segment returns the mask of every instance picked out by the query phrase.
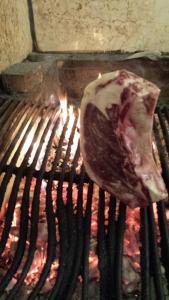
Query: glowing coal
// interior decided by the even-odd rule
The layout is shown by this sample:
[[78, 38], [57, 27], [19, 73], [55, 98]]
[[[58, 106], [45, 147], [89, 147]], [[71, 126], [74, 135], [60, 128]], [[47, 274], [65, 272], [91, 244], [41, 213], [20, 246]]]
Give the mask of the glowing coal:
[[[126, 217], [126, 228], [124, 238], [123, 273], [123, 288], [124, 292], [129, 293], [140, 290], [140, 214], [139, 209], [131, 209], [127, 208]], [[78, 118], [74, 138], [71, 147], [70, 155], [67, 170], [71, 169], [72, 164], [79, 141], [79, 119], [80, 111], [75, 111], [72, 106], [68, 107], [66, 97], [61, 100], [61, 111], [60, 120], [53, 142], [46, 168], [47, 171], [51, 171], [53, 162], [62, 132], [65, 124], [68, 119], [68, 125], [61, 151], [61, 157], [57, 166], [57, 171], [62, 170], [62, 166], [66, 153], [73, 125], [78, 113]], [[47, 258], [47, 246], [48, 234], [46, 214], [46, 192], [47, 182], [43, 180], [41, 186], [38, 231], [38, 238], [36, 244], [36, 250], [33, 262], [27, 275], [24, 281], [25, 290], [29, 293], [36, 284], [39, 279]], [[12, 224], [7, 243], [0, 262], [0, 279], [5, 275], [10, 266], [15, 254], [19, 237], [21, 207], [23, 199], [23, 193], [25, 186], [25, 178], [23, 178], [20, 184], [17, 201], [14, 212]], [[90, 239], [89, 260], [89, 278], [90, 282], [95, 281], [99, 281], [100, 275], [98, 265], [97, 245], [98, 223], [98, 214], [99, 190], [95, 184], [92, 201], [91, 235]], [[60, 249], [59, 242], [56, 251], [56, 255], [51, 267], [51, 269], [44, 286], [42, 292], [46, 292], [52, 289], [55, 283], [59, 265]], [[7, 290], [11, 289], [19, 277], [27, 257], [28, 252], [30, 229], [30, 220], [29, 224], [25, 253], [19, 268], [8, 286]], [[0, 218], [1, 225], [0, 228], [0, 238], [2, 234], [5, 222], [5, 215], [8, 205], [7, 197], [9, 198], [15, 177], [14, 175], [7, 192], [5, 203], [2, 207]], [[52, 129], [52, 125], [45, 140], [36, 168], [40, 170], [45, 152]], [[58, 181], [54, 180], [52, 186], [52, 200], [53, 210], [57, 213], [57, 191]], [[20, 164], [28, 148], [32, 141], [35, 129], [33, 129], [28, 136], [20, 156]], [[74, 183], [72, 187], [72, 201], [74, 213], [76, 213], [78, 193], [78, 186]], [[36, 179], [32, 179], [29, 195], [29, 217], [31, 217], [31, 207], [36, 183]], [[88, 184], [85, 183], [83, 187], [83, 213], [85, 214], [87, 200]], [[105, 207], [105, 228], [108, 224], [109, 202], [109, 196], [106, 192]], [[63, 182], [62, 196], [65, 206], [67, 202], [68, 183]], [[29, 164], [32, 163], [39, 141], [33, 145], [32, 153], [29, 159]], [[60, 239], [57, 216], [55, 220], [56, 228], [56, 239], [58, 243]], [[82, 164], [82, 158], [80, 157], [76, 171], [78, 174]], [[158, 162], [159, 160], [155, 144], [153, 144], [153, 148]], [[167, 217], [169, 220], [169, 214], [167, 210]], [[80, 275], [79, 279], [82, 283], [82, 278]], [[36, 123], [35, 128], [38, 127]], [[117, 212], [118, 215], [118, 207]]]

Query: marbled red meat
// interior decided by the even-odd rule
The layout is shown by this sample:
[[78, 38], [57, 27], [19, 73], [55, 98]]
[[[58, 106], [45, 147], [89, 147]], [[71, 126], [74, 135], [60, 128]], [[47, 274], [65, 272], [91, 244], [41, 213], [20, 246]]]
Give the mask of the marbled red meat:
[[155, 108], [160, 91], [158, 87], [152, 83], [132, 73], [124, 70], [114, 72], [105, 74], [101, 78], [94, 81], [87, 86], [85, 90], [81, 105], [81, 150], [83, 157], [86, 170], [91, 179], [97, 183], [102, 188], [106, 190], [131, 207], [144, 206], [148, 205], [149, 201], [156, 202], [167, 197], [165, 186], [159, 170], [154, 161], [152, 150], [152, 136], [153, 116]]

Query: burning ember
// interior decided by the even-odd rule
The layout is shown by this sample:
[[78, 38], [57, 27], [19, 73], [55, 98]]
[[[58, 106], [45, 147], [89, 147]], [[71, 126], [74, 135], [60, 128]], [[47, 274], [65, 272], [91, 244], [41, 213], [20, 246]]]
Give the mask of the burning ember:
[[[46, 114], [44, 118], [45, 120], [41, 128], [35, 142], [33, 142], [35, 134], [40, 122], [40, 117], [37, 118], [33, 128], [29, 131], [17, 161], [17, 167], [21, 166], [31, 146], [32, 150], [28, 159], [28, 168], [35, 164], [36, 171], [42, 170], [46, 152], [55, 123], [58, 117], [59, 121], [52, 142], [44, 171], [49, 174], [64, 172], [64, 176], [57, 179], [51, 177], [52, 179], [50, 199], [54, 215], [56, 231], [56, 245], [55, 254], [46, 280], [41, 291], [43, 294], [49, 291], [54, 287], [58, 273], [60, 272], [61, 246], [62, 239], [61, 232], [61, 226], [59, 216], [61, 209], [67, 212], [62, 217], [66, 216], [70, 213], [73, 221], [77, 226], [79, 203], [79, 182], [74, 181], [75, 176], [80, 174], [82, 167], [82, 160], [79, 149], [79, 130], [80, 124], [79, 120], [80, 112], [72, 106], [68, 106], [66, 97], [61, 99], [61, 114], [56, 116], [53, 123], [49, 124], [50, 115]], [[140, 210], [127, 208], [126, 215], [126, 226], [123, 245], [123, 292], [127, 294], [140, 291], [140, 221]], [[22, 292], [29, 294], [36, 285], [44, 269], [47, 260], [49, 227], [47, 216], [47, 206], [48, 186], [51, 179], [42, 179], [40, 185], [38, 231], [36, 243], [36, 247], [33, 260], [22, 285]], [[22, 177], [18, 190], [16, 203], [8, 239], [0, 260], [0, 280], [4, 277], [7, 271], [15, 260], [18, 244], [21, 238], [20, 236], [21, 216], [25, 199], [25, 192], [27, 181], [27, 177]], [[99, 189], [95, 184], [92, 195], [91, 212], [91, 220], [89, 223], [89, 233], [90, 237], [88, 253], [89, 273], [88, 283], [99, 282], [100, 278], [98, 250], [98, 245], [97, 241], [98, 233], [99, 195]], [[32, 212], [34, 209], [34, 201], [38, 179], [32, 176], [29, 193], [28, 218], [28, 229], [23, 257], [12, 279], [5, 290], [9, 292], [15, 285], [19, 279], [29, 254], [29, 249], [31, 242], [31, 224]], [[12, 175], [7, 187], [2, 207], [0, 213], [0, 237], [3, 238], [6, 216], [8, 212], [10, 196], [15, 183], [16, 175]], [[83, 192], [82, 217], [87, 218], [86, 213], [88, 205], [88, 197], [89, 183], [83, 183]], [[107, 230], [109, 220], [110, 200], [110, 196], [105, 192], [104, 225]], [[16, 150], [20, 141], [26, 132], [29, 126], [29, 121], [22, 133], [22, 137], [18, 141], [8, 161], [8, 165], [12, 160]], [[39, 145], [43, 140], [43, 144], [36, 163], [35, 159], [36, 153]], [[153, 143], [154, 154], [157, 162], [160, 164], [155, 143]], [[49, 127], [48, 131], [44, 139], [42, 139], [42, 133], [48, 125]], [[79, 283], [83, 283], [83, 274], [79, 274]], [[116, 214], [116, 224], [117, 222], [119, 206], [117, 203]], [[154, 205], [155, 220], [157, 224], [157, 213]], [[62, 179], [61, 196], [59, 195], [60, 184]], [[0, 179], [2, 184], [5, 173], [3, 173]], [[159, 229], [157, 232], [158, 241], [160, 240]], [[70, 176], [67, 181], [65, 179], [66, 173]], [[55, 163], [55, 158], [58, 154], [58, 159]], [[75, 226], [69, 221], [68, 225]], [[169, 214], [167, 210], [167, 217], [169, 221]], [[59, 143], [63, 137], [62, 144]], [[68, 235], [68, 240], [72, 238]], [[97, 77], [100, 78], [101, 74]]]
[[[69, 159], [66, 166], [66, 172], [71, 169], [79, 142], [80, 111], [74, 110], [73, 106], [68, 107], [66, 98], [60, 99], [61, 107], [60, 121], [59, 122], [55, 133], [46, 166], [46, 170], [47, 172], [51, 171], [57, 149], [64, 127], [67, 121], [66, 131], [62, 145], [61, 155], [56, 167], [56, 171], [60, 171], [66, 155], [71, 134], [74, 126], [73, 140], [70, 147]], [[45, 265], [47, 254], [47, 247], [48, 235], [46, 213], [46, 191], [47, 181], [42, 180], [40, 196], [39, 218], [38, 229], [38, 236], [36, 244], [36, 249], [33, 262], [28, 273], [24, 280], [24, 284], [28, 293], [29, 293], [36, 284]], [[23, 178], [20, 185], [12, 222], [8, 240], [0, 262], [0, 278], [2, 278], [9, 267], [15, 255], [19, 238], [19, 234], [22, 199], [25, 187], [26, 180]], [[17, 166], [20, 167], [25, 156], [31, 144], [33, 143], [32, 150], [28, 162], [30, 166], [33, 162], [41, 137], [40, 135], [35, 143], [32, 141], [41, 118], [37, 118], [33, 128], [28, 134], [17, 162]], [[0, 213], [0, 220], [1, 224], [0, 231], [0, 237], [2, 237], [5, 224], [5, 215], [7, 211], [9, 199], [15, 179], [13, 175], [7, 187], [7, 191], [5, 197]], [[57, 271], [59, 264], [59, 246], [56, 250], [56, 256], [51, 267], [50, 273], [43, 288], [43, 292], [50, 290], [54, 284], [56, 279]], [[25, 253], [19, 268], [7, 288], [7, 292], [12, 288], [21, 272], [28, 255], [30, 228], [30, 222], [29, 220], [28, 232], [26, 244]], [[52, 123], [45, 138], [35, 169], [40, 170], [52, 130], [54, 125]], [[32, 201], [33, 201], [36, 179], [33, 179], [31, 185], [29, 196], [29, 218], [31, 218]], [[56, 202], [57, 195], [56, 192], [58, 181], [53, 181], [52, 194], [52, 202], [53, 208], [56, 212], [57, 207]], [[12, 153], [8, 163], [10, 163], [21, 140], [28, 128], [30, 122], [28, 122], [22, 133], [22, 137], [18, 141], [16, 146]], [[66, 206], [67, 198], [67, 191], [68, 185], [65, 181], [63, 185], [63, 200]], [[77, 206], [77, 187], [73, 187], [73, 198], [74, 206]], [[80, 156], [76, 168], [77, 175], [80, 170], [82, 163]], [[56, 239], [59, 243], [58, 221], [56, 217]], [[42, 128], [42, 133], [47, 124], [49, 118], [46, 118]], [[5, 272], [4, 265], [7, 267]], [[1, 176], [1, 181], [3, 180], [3, 176]]]

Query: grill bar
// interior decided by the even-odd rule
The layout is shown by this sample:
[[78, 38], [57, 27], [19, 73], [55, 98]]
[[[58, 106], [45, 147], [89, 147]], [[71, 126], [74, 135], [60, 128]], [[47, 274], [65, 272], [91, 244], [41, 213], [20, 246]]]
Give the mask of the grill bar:
[[169, 184], [168, 186], [169, 178], [169, 167], [165, 153], [164, 148], [161, 141], [160, 136], [158, 129], [157, 123], [154, 119], [154, 127], [153, 125], [155, 137], [158, 150], [159, 155], [162, 168], [162, 173], [164, 180], [166, 184], [166, 187], [169, 193]]
[[169, 124], [169, 113], [168, 109], [165, 108], [164, 111], [166, 118], [166, 119], [168, 122]]
[[[3, 97], [0, 97], [0, 105], [2, 105], [4, 101]], [[6, 102], [6, 101], [5, 100], [5, 102]]]
[[58, 296], [59, 299], [67, 299], [67, 295], [69, 287], [70, 286], [73, 279], [71, 275], [73, 265], [75, 264], [75, 258], [77, 255], [76, 251], [77, 245], [77, 232], [76, 219], [76, 215], [74, 214], [73, 201], [72, 196], [73, 180], [78, 161], [80, 153], [80, 147], [78, 147], [75, 155], [72, 170], [70, 174], [69, 184], [67, 190], [66, 215], [67, 214], [68, 235], [68, 244], [69, 246], [67, 252], [67, 257], [65, 269], [64, 279], [59, 291]]
[[[46, 197], [46, 212], [48, 228], [48, 241], [47, 258], [46, 263], [44, 267], [38, 282], [28, 299], [35, 299], [36, 296], [41, 288], [42, 288], [48, 274], [50, 270], [51, 264], [54, 258], [56, 245], [56, 241], [55, 236], [56, 238], [55, 221], [53, 209], [52, 202], [50, 198]], [[49, 122], [48, 127], [49, 128], [50, 128], [51, 122]], [[54, 127], [53, 129], [53, 133], [54, 135], [54, 131], [56, 127]], [[51, 134], [51, 138], [52, 140], [52, 136]], [[44, 168], [43, 166], [43, 170], [44, 172]]]
[[164, 290], [162, 282], [160, 259], [159, 258], [159, 250], [157, 246], [156, 234], [156, 230], [155, 225], [153, 208], [151, 202], [148, 208], [147, 207], [148, 215], [149, 227], [150, 233], [149, 237], [150, 241], [150, 251], [151, 263], [152, 273], [154, 278], [154, 282], [157, 296], [157, 298], [163, 300], [164, 298]]
[[[47, 183], [46, 193], [46, 211], [48, 226], [48, 241], [47, 258], [40, 278], [36, 286], [31, 294], [29, 298], [34, 299], [43, 286], [48, 275], [50, 271], [51, 265], [55, 257], [56, 245], [57, 244], [56, 237], [55, 212], [54, 214], [52, 203], [52, 185], [53, 183], [55, 170], [59, 160], [61, 153], [60, 149], [62, 147], [58, 147], [57, 149], [55, 158], [53, 162], [52, 170], [51, 170], [49, 179]], [[59, 145], [60, 146], [62, 145], [65, 134], [66, 131], [69, 118], [67, 118], [67, 120], [63, 129], [62, 134], [60, 138]]]
[[83, 251], [83, 193], [84, 173], [84, 169], [82, 166], [81, 175], [81, 181], [79, 185], [78, 195], [77, 210], [77, 242], [75, 255], [73, 259], [74, 263], [74, 268], [72, 265], [72, 272], [70, 272], [70, 283], [67, 288], [68, 288], [66, 297], [64, 299], [64, 294], [63, 296], [63, 300], [65, 299], [66, 300], [71, 299], [74, 290], [76, 285], [78, 275], [80, 272], [81, 263]]
[[[2, 204], [2, 202], [7, 186], [8, 183], [13, 173], [13, 169], [19, 157], [20, 153], [27, 138], [27, 136], [29, 132], [33, 126], [36, 116], [35, 114], [33, 120], [32, 118], [32, 123], [30, 123], [27, 129], [19, 146], [17, 152], [15, 152], [14, 156], [11, 161], [10, 166], [7, 173], [5, 175], [1, 184], [0, 191], [0, 204]], [[28, 162], [28, 159], [30, 154], [32, 150], [31, 146], [30, 148], [26, 155], [25, 155], [23, 163], [22, 163], [21, 167], [18, 171], [19, 175], [21, 171], [19, 171], [23, 169], [21, 168], [25, 168]]]
[[[32, 145], [31, 145], [28, 150], [22, 163], [14, 182], [12, 192], [9, 200], [9, 204], [6, 216], [5, 225], [0, 243], [0, 255], [1, 255], [4, 249], [9, 233], [13, 217], [13, 214], [17, 198], [17, 195], [21, 178], [22, 178], [22, 169], [25, 168], [28, 162], [28, 159], [32, 150]], [[15, 164], [19, 156], [19, 154], [23, 146], [29, 132], [33, 125], [33, 121], [28, 127], [22, 140], [18, 148], [18, 152], [16, 152], [11, 162], [11, 167], [7, 173], [5, 175], [1, 184], [0, 190], [0, 194], [2, 198], [0, 198], [2, 204], [3, 199], [7, 186], [8, 183], [12, 175], [13, 167]], [[36, 116], [37, 115], [33, 116], [36, 117]]]
[[[61, 176], [61, 172], [56, 170], [53, 176], [53, 180], [58, 181], [60, 180]], [[45, 171], [44, 174], [44, 179], [48, 181], [51, 175], [51, 171]], [[33, 177], [38, 179], [40, 172], [41, 171], [33, 169]], [[68, 170], [65, 175], [64, 180], [65, 182], [69, 182], [70, 175], [70, 171]], [[74, 183], [79, 183], [81, 178], [79, 174], [76, 174], [74, 177]], [[23, 170], [23, 177], [28, 175], [30, 167], [28, 167]], [[87, 174], [85, 173], [84, 177], [84, 181], [85, 183], [89, 183], [89, 178]], [[8, 165], [3, 168], [3, 172], [7, 173], [10, 167], [9, 165]], [[13, 170], [13, 174], [16, 175], [18, 172], [19, 167], [15, 167]]]
[[[23, 272], [21, 274], [16, 286], [19, 286], [24, 279], [31, 265], [34, 255], [36, 248], [36, 243], [38, 231], [38, 221], [37, 223], [39, 212], [39, 198], [42, 180], [43, 179], [43, 175], [47, 161], [48, 154], [50, 149], [57, 125], [57, 121], [54, 125], [46, 150], [44, 158], [42, 163], [40, 176], [39, 177], [36, 182], [36, 184], [34, 194], [32, 205], [31, 214], [31, 223], [30, 242], [28, 256], [27, 260], [23, 268]], [[53, 120], [49, 120], [49, 128], [54, 120], [53, 118]]]
[[28, 111], [28, 112], [25, 119], [24, 120], [15, 137], [7, 150], [0, 163], [0, 172], [2, 172], [3, 168], [7, 163], [7, 162], [10, 157], [12, 152], [20, 137], [23, 132], [24, 129], [30, 120], [30, 119], [33, 113], [33, 122], [29, 124], [29, 125], [23, 138], [20, 143], [18, 148], [14, 155], [12, 162], [10, 165], [11, 170], [13, 171], [13, 167], [14, 168], [19, 157], [21, 151], [26, 139], [29, 132], [33, 125], [35, 120], [38, 115], [38, 113], [36, 110], [34, 113], [34, 108], [33, 108]]
[[[25, 248], [25, 244], [27, 236], [24, 232], [27, 233], [28, 221], [28, 214], [29, 200], [29, 196], [30, 186], [32, 178], [32, 173], [30, 168], [30, 172], [26, 182], [25, 189], [23, 197], [24, 201], [22, 203], [21, 219], [20, 234], [20, 239], [18, 244], [18, 248], [15, 255], [15, 260], [13, 260], [13, 264], [9, 270], [9, 273], [7, 273], [5, 280], [3, 280], [2, 284], [6, 286], [11, 278], [13, 274], [16, 270], [17, 266], [20, 262], [24, 253]], [[39, 124], [39, 126], [36, 133], [34, 137], [35, 141], [34, 142], [36, 141], [38, 135], [41, 128], [43, 124], [41, 123], [45, 120], [43, 118], [42, 120]], [[9, 205], [13, 202], [15, 206], [16, 200], [16, 196], [12, 195], [15, 188], [14, 186], [12, 191], [11, 198], [11, 202], [9, 199]], [[49, 129], [51, 124], [51, 120], [50, 120], [43, 135], [42, 136], [41, 140], [43, 140], [46, 135], [46, 134]], [[41, 147], [39, 147], [37, 151], [37, 155], [36, 155], [33, 163], [33, 167], [35, 167], [35, 164], [37, 161]], [[22, 177], [22, 168], [20, 168], [20, 174], [16, 177], [17, 181], [18, 186]], [[26, 156], [29, 156], [29, 152], [31, 152], [33, 143], [32, 143], [29, 148]], [[22, 164], [23, 166], [26, 164], [27, 160], [28, 159], [24, 160]], [[18, 280], [17, 286], [20, 286], [20, 281]], [[13, 216], [14, 207], [12, 210], [12, 214]], [[22, 238], [22, 236], [24, 239], [24, 244]], [[2, 235], [2, 239], [1, 242], [3, 240], [3, 236]], [[16, 288], [13, 289], [16, 290]], [[5, 228], [6, 230], [6, 225]]]
[[1, 120], [1, 124], [3, 124], [3, 122], [6, 116], [7, 113], [8, 115], [8, 112], [12, 103], [12, 101], [10, 100], [8, 100], [4, 102], [0, 108], [0, 114]]
[[161, 128], [163, 132], [163, 134], [165, 141], [168, 152], [169, 152], [169, 133], [165, 123], [165, 119], [161, 111], [158, 109], [158, 114], [160, 122]]
[[115, 265], [114, 269], [115, 279], [115, 298], [113, 299], [121, 300], [123, 299], [122, 292], [122, 265], [123, 249], [123, 245], [125, 226], [126, 210], [126, 206], [122, 203], [120, 203], [119, 208], [119, 214], [117, 224], [116, 237], [115, 256]]
[[[9, 282], [19, 266], [19, 265], [24, 254], [26, 241], [27, 237], [28, 223], [28, 218], [29, 198], [29, 194], [32, 177], [32, 173], [31, 170], [33, 171], [34, 168], [38, 158], [41, 147], [39, 147], [34, 160], [33, 164], [32, 169], [30, 167], [30, 171], [26, 180], [25, 188], [23, 196], [24, 201], [22, 201], [21, 211], [20, 232], [19, 236], [18, 247], [15, 254], [12, 265], [11, 266], [3, 280], [2, 284], [3, 284], [2, 288], [8, 285]], [[43, 125], [44, 121], [46, 115], [44, 115], [44, 118], [42, 118], [38, 125], [37, 130], [35, 134], [33, 143], [30, 146], [28, 153], [31, 152], [33, 144], [34, 143], [36, 142]], [[22, 177], [22, 167], [20, 170], [20, 174], [17, 174], [19, 179], [19, 184]], [[12, 201], [9, 200], [9, 203], [13, 202], [14, 200], [13, 194], [11, 194]], [[43, 140], [46, 134], [47, 133], [45, 131], [42, 138]], [[47, 125], [46, 131], [50, 128]], [[23, 163], [22, 165], [25, 165], [25, 159]], [[1, 290], [1, 286], [0, 284], [0, 288]]]
[[88, 298], [88, 292], [89, 274], [89, 248], [91, 232], [91, 218], [92, 210], [91, 212], [92, 206], [93, 187], [93, 182], [90, 180], [89, 182], [87, 198], [86, 211], [84, 219], [84, 241], [83, 258], [82, 262], [83, 272], [83, 279], [82, 296], [82, 300], [87, 300]]
[[169, 285], [169, 241], [168, 226], [167, 222], [166, 217], [165, 207], [163, 202], [159, 202], [157, 205], [158, 215], [158, 221], [160, 230], [161, 242], [160, 240], [161, 246], [161, 255], [164, 268], [165, 268], [167, 280], [168, 282], [168, 287]]
[[108, 288], [107, 284], [108, 280], [107, 281], [108, 271], [108, 264], [107, 251], [106, 242], [105, 223], [104, 225], [105, 217], [105, 195], [103, 190], [100, 190], [99, 193], [99, 198], [98, 217], [98, 256], [99, 260], [100, 278], [100, 297], [102, 300], [106, 300], [109, 299], [108, 296]]
[[108, 229], [107, 238], [107, 242], [108, 260], [108, 291], [110, 299], [113, 299], [114, 296], [115, 284], [114, 280], [115, 276], [114, 272], [115, 268], [114, 269], [115, 261], [115, 254], [116, 236], [116, 199], [112, 197], [110, 197], [109, 208]]
[[21, 102], [13, 111], [8, 119], [4, 124], [1, 129], [0, 135], [1, 149], [2, 152], [5, 152], [8, 145], [8, 142], [12, 139], [12, 135], [15, 133], [13, 131], [17, 128], [18, 124], [18, 122], [22, 119], [28, 108], [28, 106]]
[[140, 239], [142, 244], [141, 249], [141, 287], [142, 285], [141, 294], [141, 299], [143, 300], [147, 300], [151, 299], [150, 296], [150, 264], [149, 257], [150, 259], [149, 246], [150, 248], [149, 241], [148, 221], [147, 209], [145, 208], [141, 208], [140, 211], [141, 226], [140, 233]]
[[17, 102], [16, 104], [14, 100], [14, 102], [12, 101], [9, 106], [8, 109], [5, 110], [5, 113], [4, 111], [0, 121], [0, 126], [4, 126], [3, 125], [7, 123], [5, 122], [10, 122], [11, 118], [11, 115], [14, 111], [15, 113], [16, 108], [18, 104]]
[[49, 297], [50, 300], [55, 299], [59, 293], [60, 287], [64, 277], [65, 269], [67, 261], [68, 245], [69, 247], [68, 240], [68, 224], [66, 214], [66, 209], [62, 199], [63, 185], [64, 177], [66, 169], [66, 167], [69, 157], [71, 149], [71, 145], [72, 145], [75, 132], [77, 124], [77, 116], [73, 125], [66, 154], [62, 167], [62, 171], [60, 180], [58, 184], [57, 193], [57, 203], [58, 221], [59, 225], [60, 245], [60, 261], [57, 280], [53, 288]]
[[[80, 159], [80, 149], [78, 145], [71, 161], [71, 149], [77, 127], [78, 115], [77, 113], [67, 143], [65, 154], [61, 163], [63, 147], [70, 118], [69, 114], [55, 150], [51, 171], [46, 169], [48, 160], [59, 122], [57, 109], [30, 104], [19, 101], [13, 102], [9, 100], [4, 103], [0, 102], [0, 122], [2, 129], [0, 136], [3, 150], [0, 154], [0, 173], [1, 177], [0, 192], [0, 203], [3, 208], [5, 200], [5, 193], [12, 177], [11, 189], [4, 226], [0, 243], [0, 250], [1, 256], [5, 248], [12, 224], [13, 217], [20, 185], [24, 180], [24, 187], [21, 205], [19, 236], [16, 250], [10, 266], [0, 283], [0, 294], [2, 295], [9, 283], [20, 267], [25, 254], [28, 249], [28, 256], [20, 274], [17, 278], [17, 282], [5, 298], [11, 300], [16, 298], [31, 267], [34, 257], [38, 235], [39, 207], [41, 200], [40, 196], [43, 179], [46, 179], [46, 202], [45, 207], [48, 236], [47, 249], [47, 255], [41, 272], [34, 287], [28, 296], [29, 300], [38, 299], [50, 273], [52, 264], [57, 258], [57, 253], [59, 248], [59, 266], [53, 287], [45, 297], [52, 299], [67, 300], [71, 299], [80, 275], [82, 283], [82, 300], [89, 300], [89, 292], [88, 288], [90, 284], [89, 265], [91, 230], [93, 196], [95, 192], [93, 188], [93, 183], [86, 174], [83, 165], [78, 175], [76, 169]], [[98, 209], [98, 226], [97, 249], [99, 261], [100, 279], [100, 299], [110, 299], [119, 300], [123, 299], [122, 267], [124, 234], [125, 230], [126, 208], [122, 203], [118, 204], [112, 196], [107, 203], [105, 191], [100, 190], [98, 197], [99, 202]], [[157, 299], [165, 299], [161, 270], [161, 262], [165, 268], [167, 281], [169, 285], [169, 241], [168, 226], [166, 216], [166, 210], [164, 202], [158, 202], [157, 207], [158, 220], [155, 219], [152, 206], [140, 210], [141, 229], [140, 227], [141, 255], [141, 299], [147, 300], [152, 299], [151, 286], [153, 282]], [[166, 187], [169, 180], [169, 169], [167, 153], [169, 140], [168, 129], [166, 120], [169, 124], [169, 114], [167, 110], [158, 110], [159, 123], [155, 118], [154, 125], [154, 132]], [[44, 143], [50, 131], [50, 135], [39, 170], [37, 170], [37, 163], [44, 147]], [[28, 136], [36, 125], [32, 141], [23, 154], [23, 150]], [[161, 258], [160, 257], [156, 233], [156, 226], [157, 220], [160, 233]], [[31, 163], [28, 161], [36, 143], [39, 143]], [[30, 194], [33, 180], [35, 182], [33, 200], [31, 205]], [[84, 207], [84, 190], [87, 191], [87, 200], [86, 207]], [[73, 192], [77, 187], [78, 191], [77, 200], [74, 199]], [[54, 180], [58, 180], [57, 187], [53, 190]], [[108, 220], [105, 213], [109, 204]], [[66, 199], [64, 195], [66, 182], [67, 183]], [[53, 197], [53, 191], [56, 192], [56, 203]], [[29, 210], [31, 206], [31, 219], [29, 219]], [[2, 140], [6, 137], [6, 141]]]

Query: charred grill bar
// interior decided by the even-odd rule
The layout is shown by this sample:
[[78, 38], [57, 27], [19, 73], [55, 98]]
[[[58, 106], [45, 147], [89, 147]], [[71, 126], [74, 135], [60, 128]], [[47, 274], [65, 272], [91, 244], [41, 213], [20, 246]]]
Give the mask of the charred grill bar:
[[[18, 241], [14, 255], [4, 274], [0, 274], [0, 296], [7, 294], [4, 299], [16, 299], [18, 292], [21, 288], [34, 260], [37, 244], [38, 235], [39, 213], [41, 202], [41, 190], [44, 178], [46, 182], [45, 191], [45, 214], [47, 225], [48, 238], [47, 243], [47, 255], [41, 272], [37, 281], [28, 296], [29, 300], [38, 299], [50, 273], [52, 264], [56, 257], [56, 252], [59, 251], [59, 261], [54, 283], [52, 287], [45, 295], [45, 299], [54, 299], [65, 300], [71, 299], [79, 276], [82, 283], [81, 294], [81, 299], [88, 300], [90, 239], [91, 233], [91, 221], [94, 184], [85, 173], [83, 165], [77, 173], [80, 159], [79, 141], [72, 157], [71, 156], [71, 149], [74, 139], [75, 133], [78, 133], [78, 111], [76, 111], [69, 138], [64, 149], [65, 153], [62, 157], [67, 128], [70, 116], [68, 115], [65, 123], [62, 127], [58, 141], [55, 148], [50, 170], [46, 168], [50, 157], [54, 139], [60, 122], [58, 115], [58, 109], [50, 106], [46, 108], [40, 105], [29, 104], [18, 100], [14, 101], [10, 100], [6, 101], [0, 100], [0, 123], [1, 127], [0, 138], [1, 143], [0, 166], [1, 183], [0, 188], [0, 207], [6, 210], [1, 222], [0, 259], [0, 264], [4, 259], [4, 253], [10, 233], [21, 182], [24, 180], [24, 186], [20, 210], [20, 220]], [[126, 208], [124, 204], [120, 204], [112, 197], [107, 196], [101, 189], [98, 193], [98, 218], [97, 245], [98, 263], [100, 274], [99, 284], [100, 288], [100, 299], [105, 300], [113, 299], [120, 300], [124, 298], [122, 290], [122, 280], [123, 249], [126, 215]], [[140, 232], [141, 298], [145, 300], [154, 299], [165, 299], [161, 268], [163, 264], [168, 285], [169, 285], [169, 238], [165, 202], [159, 202], [157, 206], [158, 225], [160, 234], [160, 240], [157, 239], [157, 229], [153, 207], [140, 208]], [[166, 151], [169, 151], [169, 135], [168, 131], [169, 117], [169, 111], [157, 109], [159, 121], [154, 120], [154, 133], [166, 186], [168, 189], [169, 177], [169, 166]], [[26, 150], [24, 149], [27, 138], [36, 123], [32, 138]], [[5, 292], [11, 280], [17, 278], [11, 289]], [[73, 192], [75, 183], [78, 190], [75, 202]], [[45, 153], [41, 158], [39, 170], [37, 166], [42, 149]], [[67, 182], [66, 200], [63, 192], [65, 182]], [[19, 273], [17, 272], [25, 255], [26, 257]], [[30, 192], [33, 187], [34, 194], [30, 203]], [[84, 206], [84, 186], [86, 190], [86, 203]], [[30, 157], [34, 149], [34, 156], [30, 162]], [[108, 216], [104, 213], [108, 204]], [[9, 198], [5, 194], [10, 189]], [[42, 148], [47, 137], [46, 147]], [[151, 297], [152, 290], [156, 298]], [[7, 210], [4, 204], [5, 200], [7, 204]], [[107, 204], [106, 197], [110, 198]], [[33, 179], [35, 183], [32, 188]], [[57, 184], [53, 187], [55, 180]]]

